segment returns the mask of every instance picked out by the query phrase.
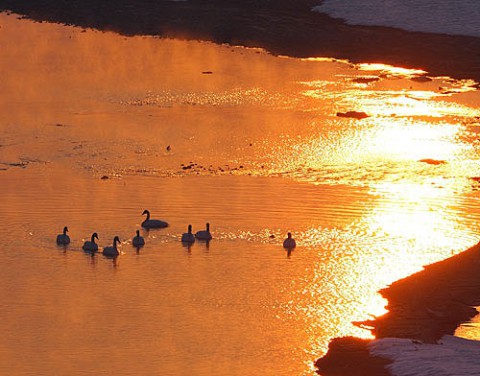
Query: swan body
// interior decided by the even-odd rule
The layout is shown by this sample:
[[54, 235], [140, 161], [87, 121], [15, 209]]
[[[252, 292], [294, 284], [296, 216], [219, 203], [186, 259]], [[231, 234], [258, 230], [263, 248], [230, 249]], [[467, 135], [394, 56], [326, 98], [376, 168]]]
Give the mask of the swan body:
[[90, 241], [85, 241], [82, 247], [83, 250], [87, 252], [91, 252], [93, 253], [98, 251], [98, 244], [95, 243], [95, 238], [99, 239], [97, 233], [93, 233]]
[[212, 239], [212, 236], [210, 232], [210, 224], [208, 223], [206, 223], [206, 230], [197, 231], [195, 234], [195, 237], [200, 240], [207, 240], [207, 241]]
[[286, 238], [283, 243], [283, 247], [290, 250], [296, 247], [296, 243], [294, 239], [293, 240], [292, 236], [290, 232], [287, 234], [287, 238]]
[[148, 229], [151, 228], [163, 228], [168, 227], [168, 223], [164, 221], [154, 219], [150, 219], [150, 212], [147, 210], [143, 210], [145, 211], [141, 214], [143, 215], [147, 214], [147, 218], [142, 222], [141, 226]]
[[188, 232], [183, 234], [182, 235], [181, 241], [185, 243], [194, 243], [195, 241], [195, 237], [192, 233], [192, 225], [189, 225], [188, 228]]
[[68, 227], [65, 226], [63, 230], [63, 233], [58, 235], [57, 236], [56, 240], [57, 244], [62, 245], [66, 245], [70, 243], [70, 237], [66, 234], [68, 231]]
[[119, 254], [119, 252], [117, 248], [117, 241], [119, 244], [120, 240], [118, 236], [115, 236], [113, 240], [113, 246], [109, 247], [105, 247], [103, 250], [103, 255], [106, 256], [113, 257], [117, 257]]
[[145, 245], [145, 241], [143, 237], [141, 235], [140, 237], [140, 232], [138, 229], [136, 232], [136, 236], [132, 238], [132, 245], [136, 247], [141, 247]]

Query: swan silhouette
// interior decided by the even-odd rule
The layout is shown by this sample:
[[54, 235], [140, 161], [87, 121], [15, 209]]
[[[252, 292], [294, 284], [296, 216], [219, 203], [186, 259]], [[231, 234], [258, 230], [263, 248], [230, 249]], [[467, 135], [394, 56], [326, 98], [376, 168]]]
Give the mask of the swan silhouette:
[[206, 230], [197, 231], [195, 235], [196, 238], [200, 240], [207, 240], [207, 241], [212, 239], [212, 236], [210, 232], [210, 224], [208, 223], [206, 223]]
[[163, 228], [168, 227], [168, 223], [164, 221], [154, 219], [150, 219], [150, 212], [147, 210], [143, 210], [145, 211], [141, 214], [143, 215], [147, 214], [147, 218], [142, 222], [141, 226], [148, 229], [153, 228]]
[[87, 252], [97, 252], [98, 250], [98, 244], [95, 243], [95, 238], [98, 239], [98, 236], [96, 232], [91, 235], [91, 240], [89, 241], [85, 241], [82, 247], [83, 250]]
[[119, 256], [119, 252], [117, 248], [117, 242], [120, 243], [120, 240], [118, 236], [115, 236], [113, 240], [113, 246], [111, 247], [105, 247], [102, 252], [104, 256], [115, 257]]
[[57, 244], [62, 245], [66, 245], [70, 243], [70, 238], [66, 233], [68, 232], [68, 228], [66, 225], [63, 229], [63, 233], [58, 235], [57, 236], [56, 240]]
[[195, 237], [192, 233], [192, 225], [188, 225], [188, 232], [183, 234], [181, 240], [184, 243], [194, 243], [195, 241]]
[[287, 237], [284, 241], [283, 243], [283, 247], [287, 249], [287, 250], [291, 250], [296, 247], [296, 243], [292, 236], [290, 232], [288, 232]]
[[143, 237], [141, 235], [140, 237], [140, 232], [138, 229], [136, 232], [136, 236], [132, 238], [132, 245], [136, 247], [141, 247], [145, 245], [145, 241]]

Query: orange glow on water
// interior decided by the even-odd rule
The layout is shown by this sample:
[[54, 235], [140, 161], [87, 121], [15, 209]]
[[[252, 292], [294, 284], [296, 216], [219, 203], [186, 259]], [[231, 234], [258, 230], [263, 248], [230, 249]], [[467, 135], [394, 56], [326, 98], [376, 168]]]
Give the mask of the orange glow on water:
[[[132, 350], [122, 345], [132, 342], [137, 350], [152, 342], [139, 358], [125, 366], [132, 375], [145, 365], [158, 364], [159, 354], [166, 355], [171, 374], [182, 373], [187, 362], [190, 372], [202, 375], [229, 373], [233, 364], [245, 374], [273, 375], [288, 369], [292, 375], [310, 375], [312, 361], [323, 353], [332, 337], [350, 335], [371, 338], [371, 333], [352, 324], [384, 313], [386, 303], [377, 290], [477, 241], [480, 207], [473, 178], [480, 176], [480, 156], [478, 152], [480, 100], [468, 82], [436, 78], [421, 84], [410, 79], [426, 72], [373, 64], [356, 66], [332, 59], [280, 59], [258, 51], [205, 43], [138, 37], [131, 38], [49, 24], [36, 24], [3, 15], [2, 19], [0, 70], [6, 72], [0, 96], [0, 171], [2, 175], [0, 219], [11, 226], [0, 229], [0, 239], [7, 239], [11, 232], [21, 240], [21, 252], [0, 252], [0, 260], [7, 265], [0, 274], [13, 286], [22, 286], [26, 303], [19, 306], [17, 296], [6, 290], [14, 307], [0, 329], [15, 339], [19, 328], [32, 356], [39, 336], [32, 336], [19, 324], [37, 316], [51, 326], [50, 311], [55, 311], [60, 323], [46, 345], [64, 364], [55, 366], [66, 374], [80, 355], [94, 368], [96, 358], [67, 352], [72, 323], [49, 305], [46, 314], [26, 308], [42, 306], [43, 300], [65, 302], [84, 341], [78, 344], [87, 353], [98, 346], [98, 323], [92, 320], [92, 311], [115, 330], [101, 334], [102, 352], [114, 343], [117, 347], [105, 357], [108, 367], [119, 367]], [[118, 233], [124, 243], [118, 265], [88, 258], [75, 245], [66, 253], [52, 252], [49, 233], [67, 218], [78, 240], [86, 237], [93, 228], [102, 228], [102, 244]], [[145, 208], [153, 207], [172, 222], [167, 231], [147, 233], [148, 246], [137, 255], [128, 244]], [[202, 226], [210, 220], [216, 236], [214, 242], [183, 249], [178, 240], [187, 223]], [[289, 255], [281, 246], [287, 231], [292, 231], [299, 247]], [[336, 112], [363, 111], [370, 116], [361, 120], [339, 117]], [[10, 341], [12, 359], [24, 354], [21, 342]], [[115, 323], [107, 322], [112, 306], [119, 307]], [[87, 289], [77, 282], [83, 278], [99, 281]], [[36, 359], [47, 375], [52, 369], [47, 360]]]

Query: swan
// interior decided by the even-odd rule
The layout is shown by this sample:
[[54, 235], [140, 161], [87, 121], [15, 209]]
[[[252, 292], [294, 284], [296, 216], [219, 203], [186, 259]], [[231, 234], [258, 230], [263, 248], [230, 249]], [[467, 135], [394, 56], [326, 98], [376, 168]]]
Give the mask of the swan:
[[91, 240], [89, 241], [85, 241], [82, 247], [83, 250], [87, 252], [91, 252], [93, 253], [98, 251], [98, 246], [95, 242], [95, 238], [98, 239], [98, 237], [97, 233], [93, 233], [91, 236]]
[[287, 237], [284, 241], [283, 243], [283, 247], [289, 250], [290, 250], [296, 247], [296, 243], [292, 236], [290, 232], [288, 232]]
[[194, 243], [195, 241], [195, 237], [192, 233], [192, 225], [188, 225], [188, 232], [183, 234], [181, 240], [182, 242], [187, 243]]
[[145, 211], [141, 214], [143, 215], [147, 214], [147, 219], [142, 222], [141, 226], [148, 229], [151, 228], [163, 228], [168, 227], [168, 223], [163, 221], [154, 219], [150, 219], [150, 212], [147, 210], [143, 210]]
[[212, 236], [210, 232], [210, 224], [208, 223], [206, 223], [206, 230], [197, 231], [195, 235], [196, 238], [200, 240], [207, 240], [207, 241], [212, 239]]
[[145, 245], [145, 241], [143, 237], [141, 235], [140, 237], [140, 232], [138, 229], [136, 232], [136, 236], [132, 238], [132, 245], [136, 247], [141, 247]]
[[57, 244], [62, 245], [66, 245], [70, 243], [70, 238], [66, 233], [68, 232], [68, 228], [66, 225], [63, 230], [63, 234], [58, 234], [56, 240]]
[[120, 243], [120, 240], [118, 236], [115, 236], [113, 240], [113, 246], [111, 247], [105, 247], [103, 250], [103, 254], [104, 256], [117, 257], [119, 254], [116, 243]]

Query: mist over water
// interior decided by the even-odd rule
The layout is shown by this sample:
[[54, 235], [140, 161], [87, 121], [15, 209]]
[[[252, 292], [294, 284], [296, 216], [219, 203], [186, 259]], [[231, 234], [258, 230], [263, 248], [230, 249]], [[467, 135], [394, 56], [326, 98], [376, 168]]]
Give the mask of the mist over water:
[[410, 31], [414, 31], [458, 35], [464, 35], [480, 37], [480, 8], [476, 0], [467, 0], [453, 1], [449, 0], [429, 1], [401, 0], [360, 0], [356, 1], [340, 0], [326, 0], [320, 5], [312, 9], [316, 11], [326, 13], [335, 18], [343, 18], [348, 24], [359, 25], [386, 26], [399, 28]]

